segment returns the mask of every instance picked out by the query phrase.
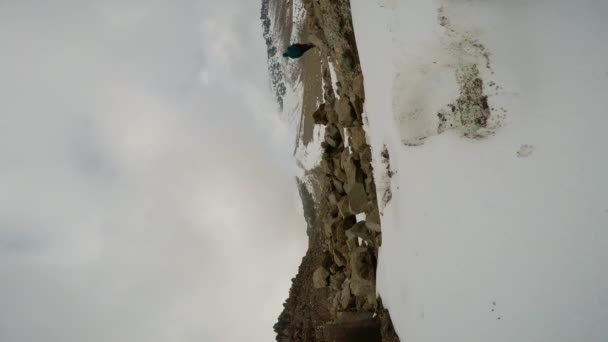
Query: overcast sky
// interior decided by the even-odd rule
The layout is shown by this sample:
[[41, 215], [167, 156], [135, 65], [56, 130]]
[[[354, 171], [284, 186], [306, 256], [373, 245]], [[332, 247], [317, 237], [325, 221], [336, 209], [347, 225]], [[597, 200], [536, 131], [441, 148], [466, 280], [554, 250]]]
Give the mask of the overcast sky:
[[140, 341], [273, 341], [272, 327], [304, 251], [306, 244], [304, 222], [294, 180], [294, 165], [291, 155], [293, 139], [282, 125], [268, 87], [265, 53], [259, 18], [259, 0], [103, 0], [57, 0], [53, 1], [3, 0], [0, 9], [0, 342]]

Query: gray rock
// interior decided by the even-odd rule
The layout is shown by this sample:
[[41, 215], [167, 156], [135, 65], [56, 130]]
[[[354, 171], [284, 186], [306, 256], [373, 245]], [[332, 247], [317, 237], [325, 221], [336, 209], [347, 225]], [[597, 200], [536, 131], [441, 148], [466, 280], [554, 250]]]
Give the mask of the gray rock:
[[346, 235], [348, 239], [355, 238], [360, 238], [368, 242], [369, 243], [373, 243], [373, 242], [370, 237], [369, 233], [368, 228], [365, 221], [362, 221], [357, 223], [352, 227], [346, 231]]
[[327, 279], [329, 275], [329, 273], [325, 268], [321, 266], [316, 269], [313, 274], [313, 284], [314, 288], [323, 288], [327, 286]]

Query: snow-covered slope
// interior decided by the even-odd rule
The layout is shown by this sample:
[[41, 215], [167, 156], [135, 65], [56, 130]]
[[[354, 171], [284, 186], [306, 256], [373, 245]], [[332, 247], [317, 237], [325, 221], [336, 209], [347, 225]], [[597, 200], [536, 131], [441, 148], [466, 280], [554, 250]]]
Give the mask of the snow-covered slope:
[[270, 86], [275, 95], [281, 114], [281, 118], [288, 126], [295, 136], [299, 127], [302, 105], [302, 83], [299, 78], [299, 64], [293, 63], [286, 63], [281, 53], [290, 43], [298, 40], [302, 33], [304, 20], [306, 13], [302, 0], [294, 0], [287, 2], [280, 0], [262, 0], [261, 15], [263, 34], [267, 48]]
[[[401, 0], [352, 0], [353, 21], [365, 80], [368, 133], [373, 149], [379, 198], [391, 199], [383, 206], [383, 243], [379, 259], [378, 287], [402, 339], [409, 342], [426, 341], [605, 341], [608, 336], [608, 112], [605, 105], [608, 94], [608, 2], [603, 1]], [[390, 169], [396, 173], [389, 179], [381, 152], [385, 144], [390, 156]]]

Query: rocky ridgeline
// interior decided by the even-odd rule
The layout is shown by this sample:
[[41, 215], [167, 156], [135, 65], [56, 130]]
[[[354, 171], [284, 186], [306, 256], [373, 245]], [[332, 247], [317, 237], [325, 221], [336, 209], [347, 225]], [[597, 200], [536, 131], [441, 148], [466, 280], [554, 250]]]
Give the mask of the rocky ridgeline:
[[[380, 244], [380, 222], [371, 164], [371, 150], [365, 139], [365, 132], [362, 126], [361, 110], [355, 109], [356, 97], [352, 103], [350, 97], [342, 96], [333, 107], [324, 103], [313, 115], [316, 124], [326, 125], [323, 146], [324, 151], [321, 163], [321, 169], [325, 177], [325, 192], [327, 196], [327, 202], [322, 219], [325, 244], [333, 262], [327, 270], [323, 265], [316, 269], [313, 278], [315, 288], [329, 287], [333, 297], [329, 309], [333, 316], [340, 312], [349, 310], [374, 312], [376, 307], [375, 274], [377, 251]], [[365, 220], [356, 221], [357, 214], [365, 214]]]
[[[399, 341], [388, 315], [376, 293], [376, 273], [378, 250], [381, 244], [381, 232], [380, 217], [371, 161], [371, 152], [363, 125], [364, 84], [352, 28], [349, 2], [345, 0], [315, 0], [307, 2], [307, 12], [314, 17], [308, 29], [310, 36], [306, 39], [320, 48], [325, 101], [312, 114], [312, 119], [316, 125], [324, 125], [323, 154], [319, 167], [314, 172], [314, 182], [320, 185], [314, 190], [315, 206], [314, 220], [309, 231], [309, 248], [301, 263], [283, 310], [275, 327], [278, 341], [323, 341], [350, 342]], [[329, 62], [333, 65], [338, 80], [331, 80]]]

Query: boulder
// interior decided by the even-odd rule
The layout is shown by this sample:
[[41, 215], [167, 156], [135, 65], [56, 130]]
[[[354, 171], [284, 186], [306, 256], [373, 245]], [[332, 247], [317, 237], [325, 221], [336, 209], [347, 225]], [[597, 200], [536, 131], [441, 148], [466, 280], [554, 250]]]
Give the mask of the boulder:
[[317, 124], [321, 124], [325, 125], [328, 123], [327, 114], [324, 103], [319, 106], [319, 107], [312, 115], [314, 123]]
[[343, 309], [347, 309], [351, 301], [350, 280], [346, 279], [342, 285], [342, 289], [340, 293], [340, 296], [339, 301], [340, 305]]
[[358, 152], [362, 151], [367, 145], [365, 132], [362, 126], [356, 126], [349, 128], [349, 135], [351, 144], [353, 149]]
[[323, 288], [327, 286], [327, 279], [329, 275], [329, 273], [325, 268], [321, 266], [316, 269], [313, 274], [313, 284], [314, 288]]
[[332, 178], [332, 183], [337, 194], [341, 195], [345, 194], [344, 187], [343, 183], [337, 179], [336, 178]]
[[347, 262], [347, 261], [344, 255], [338, 251], [335, 251], [333, 254], [333, 259], [334, 263], [340, 267], [346, 266]]
[[342, 169], [346, 169], [348, 165], [347, 165], [352, 158], [352, 156], [349, 150], [350, 149], [344, 148], [346, 149], [342, 150], [340, 157], [340, 166]]
[[339, 124], [345, 127], [351, 127], [357, 116], [349, 101], [348, 97], [342, 96], [338, 102], [335, 110], [337, 114]]
[[356, 125], [361, 125], [363, 121], [362, 115], [364, 106], [364, 102], [362, 98], [356, 97], [352, 100], [351, 104], [353, 107], [357, 116], [357, 118], [355, 122]]
[[321, 161], [321, 170], [326, 174], [330, 175], [334, 172], [334, 168], [333, 161], [328, 159], [323, 158]]
[[368, 228], [373, 231], [378, 232], [382, 231], [381, 230], [381, 225], [379, 211], [377, 207], [374, 207], [372, 210], [367, 213], [365, 222]]
[[328, 136], [325, 136], [325, 141], [327, 145], [332, 147], [334, 148], [338, 146], [338, 142], [333, 138]]
[[[342, 151], [344, 150], [340, 150], [339, 153], [335, 153], [333, 156], [333, 162], [335, 166], [335, 168], [341, 169], [341, 159]], [[336, 152], [338, 152], [337, 150]]]
[[346, 231], [346, 233], [347, 239], [356, 238], [360, 238], [370, 243], [374, 243], [370, 237], [367, 225], [366, 225], [365, 221], [362, 221], [357, 223], [352, 227]]
[[323, 225], [325, 236], [329, 238], [330, 237], [333, 235], [332, 222], [326, 221], [323, 224]]
[[351, 215], [349, 200], [345, 195], [344, 197], [343, 197], [339, 200], [337, 204], [340, 215], [344, 218]]
[[339, 139], [341, 136], [339, 128], [335, 125], [336, 124], [331, 123], [329, 124], [328, 124], [325, 130], [325, 134], [326, 138], [327, 136], [331, 137], [335, 139]]
[[349, 206], [350, 212], [356, 215], [357, 214], [364, 212], [367, 210], [369, 202], [368, 201], [368, 197], [363, 184], [361, 182], [357, 182], [352, 186], [351, 186], [348, 192]]
[[327, 107], [326, 109], [326, 113], [327, 119], [329, 123], [338, 123], [338, 116], [334, 109], [332, 108]]
[[374, 285], [375, 275], [374, 266], [372, 260], [372, 256], [369, 250], [365, 247], [358, 247], [350, 251], [349, 256], [351, 268], [350, 288], [353, 295], [363, 298], [372, 303], [375, 302], [375, 283]]
[[[343, 182], [343, 183], [347, 181], [347, 176], [345, 172], [345, 171], [338, 167], [335, 167], [334, 170], [333, 174], [339, 181]], [[346, 192], [346, 189], [345, 190]]]
[[362, 151], [361, 150], [359, 154], [361, 167], [362, 169], [366, 174], [366, 175], [371, 176], [372, 174], [372, 167], [371, 163], [372, 159], [371, 150], [369, 146], [365, 146]]
[[354, 95], [362, 99], [365, 97], [364, 90], [364, 80], [363, 75], [364, 74], [360, 73], [353, 79], [353, 91]]
[[356, 183], [358, 179], [362, 179], [362, 172], [358, 170], [358, 167], [350, 157], [348, 157], [345, 162], [343, 166], [344, 171], [346, 176], [346, 187], [345, 189], [346, 193], [349, 193], [352, 186]]
[[342, 283], [344, 282], [346, 277], [345, 277], [344, 273], [340, 272], [330, 276], [330, 288], [336, 291], [340, 291]]
[[324, 137], [324, 141], [330, 146], [334, 148], [338, 147], [342, 140], [340, 132], [336, 125], [331, 123], [326, 126]]
[[358, 247], [359, 247], [358, 241], [356, 237], [352, 237], [352, 236], [349, 238], [347, 238], [346, 242], [349, 250], [352, 250]]
[[365, 188], [367, 192], [370, 196], [370, 200], [371, 200], [376, 197], [376, 193], [375, 182], [374, 184], [373, 179], [371, 176], [367, 176], [365, 179]]
[[328, 198], [329, 202], [333, 205], [337, 205], [339, 198], [336, 194], [332, 192], [332, 193], [329, 194]]

